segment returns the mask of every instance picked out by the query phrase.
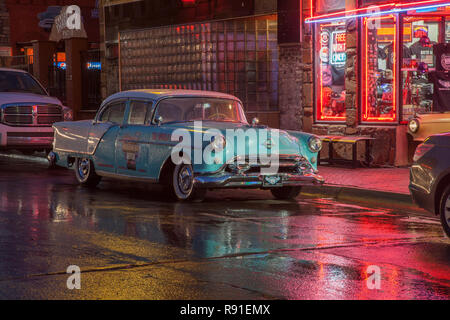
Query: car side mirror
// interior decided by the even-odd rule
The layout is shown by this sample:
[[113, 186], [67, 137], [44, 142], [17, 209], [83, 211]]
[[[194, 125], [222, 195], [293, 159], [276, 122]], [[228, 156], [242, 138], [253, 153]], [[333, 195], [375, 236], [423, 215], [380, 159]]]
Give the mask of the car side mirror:
[[259, 119], [255, 117], [255, 118], [252, 119], [252, 126], [255, 127], [259, 125]]
[[163, 117], [159, 115], [155, 117], [155, 124], [159, 126], [161, 125], [163, 121]]

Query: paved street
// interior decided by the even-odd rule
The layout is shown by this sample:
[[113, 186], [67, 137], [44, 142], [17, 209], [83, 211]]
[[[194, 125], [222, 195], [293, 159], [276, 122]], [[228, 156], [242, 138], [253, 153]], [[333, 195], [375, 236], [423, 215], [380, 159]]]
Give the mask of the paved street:
[[[88, 189], [78, 186], [71, 170], [47, 170], [44, 164], [0, 156], [0, 299], [234, 299], [450, 299], [450, 240], [445, 238], [437, 218], [419, 213], [378, 208], [352, 203], [340, 203], [330, 199], [298, 198], [296, 202], [274, 201], [268, 191], [225, 191], [209, 192], [205, 203], [175, 203], [165, 200], [160, 189], [141, 184], [104, 180], [97, 189]], [[68, 265], [78, 265], [81, 269], [81, 290], [69, 290], [66, 285]], [[368, 289], [366, 278], [368, 266], [378, 266], [381, 271], [381, 289]]]

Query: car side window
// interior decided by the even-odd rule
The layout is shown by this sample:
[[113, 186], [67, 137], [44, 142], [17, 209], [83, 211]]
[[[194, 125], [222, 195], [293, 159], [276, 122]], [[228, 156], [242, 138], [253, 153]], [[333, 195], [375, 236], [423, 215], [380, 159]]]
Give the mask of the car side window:
[[125, 102], [117, 102], [107, 106], [101, 115], [99, 119], [100, 122], [108, 122], [108, 121], [116, 124], [120, 124], [123, 122], [125, 110]]
[[141, 101], [132, 101], [130, 104], [130, 110], [128, 119], [127, 123], [131, 125], [143, 125], [148, 124], [146, 120], [148, 117], [148, 112], [149, 114], [151, 112], [150, 108], [151, 104], [149, 102]]
[[169, 101], [162, 101], [158, 104], [156, 112], [155, 117], [161, 116], [163, 120], [163, 123], [168, 123], [174, 121], [176, 121], [182, 119], [183, 115], [179, 113], [183, 111], [177, 106]]

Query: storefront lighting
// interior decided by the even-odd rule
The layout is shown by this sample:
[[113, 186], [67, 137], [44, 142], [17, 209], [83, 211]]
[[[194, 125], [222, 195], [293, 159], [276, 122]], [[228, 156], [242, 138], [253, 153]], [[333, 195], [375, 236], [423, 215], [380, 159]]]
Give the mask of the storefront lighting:
[[[324, 101], [325, 95], [323, 81], [323, 67], [321, 63], [319, 65], [319, 76], [320, 86], [318, 106], [317, 115], [317, 120], [322, 121], [346, 121], [346, 115], [332, 115], [326, 114], [325, 109]], [[341, 21], [336, 23], [332, 23], [320, 25], [321, 30], [322, 30], [328, 27], [336, 27], [345, 25]], [[320, 41], [320, 48], [319, 53], [323, 47], [322, 41]], [[332, 35], [329, 41], [333, 41], [333, 37]]]
[[[356, 18], [363, 17], [368, 17], [379, 16], [396, 13], [405, 12], [411, 10], [419, 10], [436, 9], [442, 7], [450, 6], [450, 1], [445, 1], [445, 2], [433, 0], [427, 0], [425, 1], [417, 1], [408, 3], [404, 3], [400, 4], [394, 3], [357, 9], [321, 15], [305, 19], [305, 23], [329, 22], [339, 20]], [[375, 8], [380, 11], [375, 12], [371, 11]]]
[[[365, 35], [363, 48], [364, 52], [365, 66], [363, 76], [364, 81], [363, 82], [363, 101], [362, 118], [363, 122], [395, 122], [397, 118], [396, 94], [397, 74], [397, 59], [396, 50], [393, 50], [393, 69], [392, 92], [392, 116], [382, 116], [374, 117], [369, 115], [369, 95], [368, 91], [369, 85], [369, 75], [368, 77], [369, 66], [368, 47], [369, 49], [368, 38], [368, 21], [375, 19], [392, 19], [395, 25], [396, 19], [394, 15], [391, 15], [379, 18], [375, 17], [369, 17], [364, 19], [364, 23]], [[396, 34], [397, 30], [394, 27], [393, 48], [396, 48]]]

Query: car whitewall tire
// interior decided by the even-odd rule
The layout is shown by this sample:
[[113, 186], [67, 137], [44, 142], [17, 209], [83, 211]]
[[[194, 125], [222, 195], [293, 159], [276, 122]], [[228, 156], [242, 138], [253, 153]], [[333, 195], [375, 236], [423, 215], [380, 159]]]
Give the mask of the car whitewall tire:
[[172, 177], [171, 182], [169, 186], [170, 192], [174, 198], [181, 201], [198, 200], [203, 200], [206, 190], [204, 189], [199, 189], [194, 186], [194, 171], [192, 165], [188, 164], [180, 164], [175, 166]]
[[101, 178], [101, 177], [96, 174], [94, 166], [92, 160], [91, 160], [87, 158], [77, 158], [75, 161], [75, 174], [78, 181], [81, 184], [89, 186], [95, 186], [100, 182]]

